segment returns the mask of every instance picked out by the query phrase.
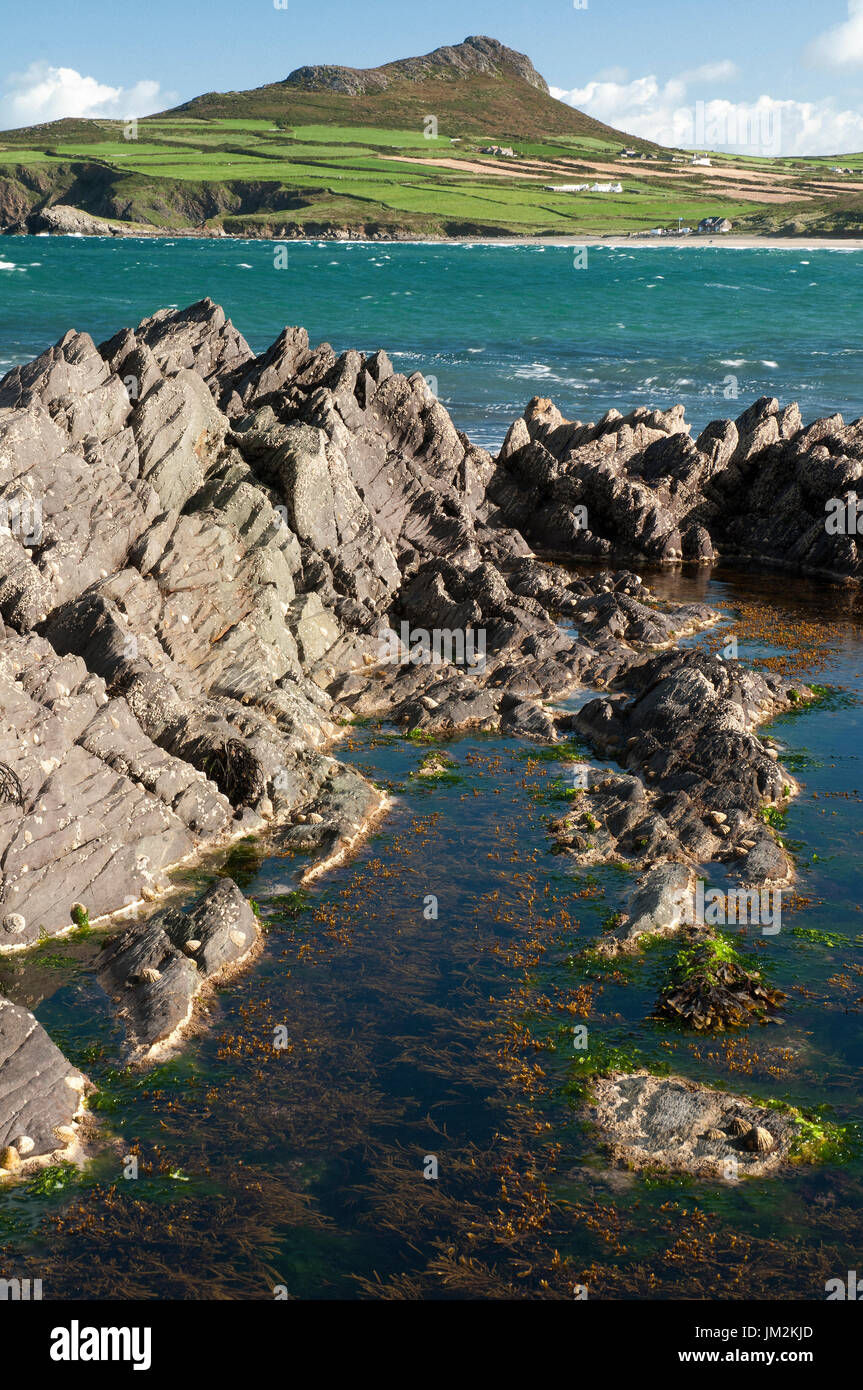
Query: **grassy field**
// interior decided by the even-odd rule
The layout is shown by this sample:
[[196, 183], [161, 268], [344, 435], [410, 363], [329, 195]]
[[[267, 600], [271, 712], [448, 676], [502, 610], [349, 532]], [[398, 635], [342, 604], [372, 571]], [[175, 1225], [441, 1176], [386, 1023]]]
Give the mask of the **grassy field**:
[[[132, 140], [122, 123], [71, 121], [0, 135], [0, 212], [47, 202], [69, 202], [97, 216], [164, 230], [203, 229], [273, 236], [336, 231], [421, 235], [621, 233], [696, 224], [706, 216], [729, 217], [736, 231], [858, 235], [863, 227], [863, 154], [838, 159], [774, 160], [715, 155], [711, 171], [672, 160], [672, 152], [641, 144], [654, 160], [623, 161], [614, 133], [566, 131], [506, 140], [514, 158], [483, 155], [483, 144], [502, 142], [496, 135], [441, 133], [432, 140], [424, 135], [424, 103], [417, 102], [415, 124], [401, 127], [321, 121], [292, 124], [282, 118], [170, 114], [139, 121]], [[621, 194], [553, 193], [547, 184], [621, 180]], [[833, 162], [860, 172], [860, 177], [830, 173]]]

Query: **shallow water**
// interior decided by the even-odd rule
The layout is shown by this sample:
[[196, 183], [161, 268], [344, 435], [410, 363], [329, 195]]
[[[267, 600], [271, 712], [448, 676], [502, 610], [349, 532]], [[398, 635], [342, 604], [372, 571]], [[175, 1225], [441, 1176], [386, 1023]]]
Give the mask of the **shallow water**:
[[[863, 1123], [863, 941], [859, 868], [863, 643], [845, 592], [786, 580], [729, 573], [648, 576], [666, 596], [726, 604], [728, 625], [741, 610], [740, 654], [783, 660], [833, 690], [823, 703], [778, 719], [771, 728], [804, 787], [783, 831], [797, 848], [800, 899], [785, 909], [778, 937], [744, 935], [740, 943], [788, 996], [783, 1025], [696, 1040], [647, 1020], [675, 946], [668, 942], [622, 968], [584, 968], [574, 954], [598, 932], [630, 877], [617, 867], [581, 872], [566, 856], [550, 854], [543, 821], [562, 808], [567, 764], [530, 744], [475, 735], [450, 742], [458, 778], [439, 786], [414, 775], [425, 748], [382, 728], [355, 728], [340, 753], [394, 793], [393, 811], [355, 860], [305, 894], [293, 896], [302, 861], [279, 856], [277, 843], [240, 845], [224, 867], [259, 904], [267, 926], [267, 949], [252, 969], [219, 992], [206, 1026], [176, 1059], [148, 1074], [113, 1072], [120, 1035], [86, 965], [99, 942], [49, 943], [30, 958], [0, 961], [0, 991], [27, 1004], [99, 1087], [95, 1113], [116, 1141], [80, 1176], [51, 1173], [0, 1198], [6, 1273], [42, 1278], [46, 1297], [272, 1298], [279, 1287], [293, 1297], [570, 1297], [577, 1283], [598, 1297], [821, 1297], [825, 1280], [852, 1268], [862, 1233], [863, 1161], [800, 1166], [780, 1180], [702, 1183], [610, 1170], [584, 1123], [578, 1087], [584, 1063], [572, 1045], [572, 1026], [589, 1026], [588, 1066], [614, 1060], [662, 1066], [739, 1091], [809, 1106], [828, 1104], [842, 1124]], [[794, 934], [798, 927], [832, 933], [829, 943]], [[129, 1153], [140, 1159], [137, 1179], [122, 1177]], [[781, 645], [751, 636], [764, 623]], [[273, 1046], [278, 1026], [287, 1028], [288, 1049]]]

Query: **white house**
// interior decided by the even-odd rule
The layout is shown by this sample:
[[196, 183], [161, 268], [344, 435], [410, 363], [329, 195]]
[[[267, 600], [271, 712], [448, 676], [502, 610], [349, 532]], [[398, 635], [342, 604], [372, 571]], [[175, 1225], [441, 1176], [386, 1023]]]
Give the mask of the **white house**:
[[607, 183], [551, 185], [545, 186], [545, 191], [550, 191], [558, 193], [578, 193], [582, 192], [603, 193], [619, 193], [623, 191], [621, 182], [611, 182]]

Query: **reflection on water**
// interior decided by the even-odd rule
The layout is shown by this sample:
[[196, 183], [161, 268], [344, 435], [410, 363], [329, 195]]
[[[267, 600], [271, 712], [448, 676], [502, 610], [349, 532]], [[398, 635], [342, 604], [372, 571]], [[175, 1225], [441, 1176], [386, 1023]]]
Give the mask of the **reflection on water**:
[[[565, 756], [583, 758], [578, 748], [549, 751], [493, 737], [464, 737], [449, 745], [458, 776], [434, 782], [413, 776], [424, 749], [377, 727], [355, 728], [340, 754], [396, 794], [392, 814], [355, 859], [307, 892], [296, 892], [300, 863], [268, 844], [240, 846], [225, 868], [261, 906], [268, 947], [248, 973], [224, 987], [180, 1057], [146, 1074], [116, 1070], [120, 1035], [88, 966], [99, 942], [51, 943], [25, 959], [0, 961], [0, 991], [34, 1007], [39, 1018], [99, 1087], [94, 1109], [110, 1140], [83, 1174], [55, 1169], [0, 1196], [1, 1275], [40, 1277], [48, 1298], [272, 1298], [279, 1287], [291, 1297], [570, 1298], [579, 1283], [594, 1297], [822, 1297], [824, 1281], [856, 1266], [863, 1234], [863, 1162], [798, 1169], [780, 1180], [701, 1184], [610, 1169], [584, 1123], [574, 1026], [588, 1025], [590, 1063], [661, 1066], [759, 1096], [832, 1106], [842, 1122], [862, 1120], [863, 927], [860, 871], [861, 705], [835, 693], [771, 726], [803, 788], [783, 832], [796, 849], [800, 880], [778, 936], [743, 943], [788, 999], [783, 1026], [695, 1040], [646, 1020], [674, 947], [670, 942], [623, 966], [584, 967], [575, 955], [601, 928], [630, 877], [619, 867], [582, 872], [550, 849], [543, 823], [565, 805]], [[826, 686], [861, 691], [863, 649], [852, 595], [814, 582], [724, 573], [646, 576], [660, 595], [725, 605], [744, 658], [779, 661]], [[140, 1176], [124, 1178], [132, 1154]]]

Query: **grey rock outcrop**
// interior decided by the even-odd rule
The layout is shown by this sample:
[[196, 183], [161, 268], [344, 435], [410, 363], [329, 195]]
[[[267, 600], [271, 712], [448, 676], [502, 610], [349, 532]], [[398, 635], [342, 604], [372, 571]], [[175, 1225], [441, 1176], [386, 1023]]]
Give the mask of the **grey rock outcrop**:
[[792, 879], [792, 860], [759, 816], [765, 806], [786, 807], [798, 784], [756, 733], [757, 726], [812, 693], [773, 672], [760, 673], [704, 652], [674, 651], [629, 666], [625, 676], [629, 694], [616, 694], [587, 702], [572, 723], [628, 770], [624, 775], [612, 769], [591, 772], [572, 812], [551, 827], [559, 842], [590, 862], [601, 862], [624, 856], [644, 868], [667, 860], [690, 864], [729, 861], [732, 873], [746, 882], [780, 884]]
[[[571, 812], [552, 830], [561, 846], [590, 861], [615, 856], [649, 871], [610, 947], [627, 950], [647, 930], [672, 930], [669, 895], [699, 864], [723, 858], [744, 882], [784, 882], [791, 864], [758, 813], [784, 803], [797, 786], [758, 734], [759, 723], [809, 693], [779, 677], [672, 645], [717, 620], [705, 605], [658, 603], [630, 570], [596, 568], [578, 575], [551, 559], [638, 557], [662, 562], [741, 554], [855, 577], [860, 567], [854, 538], [823, 537], [823, 498], [854, 486], [863, 465], [859, 429], [833, 418], [803, 429], [796, 410], [759, 401], [735, 422], [717, 421], [692, 442], [680, 410], [608, 414], [596, 427], [567, 423], [549, 402], [533, 402], [495, 460], [460, 433], [421, 375], [399, 376], [386, 354], [312, 348], [303, 329], [287, 329], [258, 357], [216, 304], [206, 299], [183, 310], [162, 311], [100, 345], [77, 331], [0, 381], [0, 953], [67, 931], [75, 902], [95, 920], [160, 898], [173, 865], [267, 826], [282, 850], [304, 853], [306, 881], [351, 853], [388, 800], [329, 752], [342, 722], [373, 713], [438, 736], [474, 727], [547, 742], [577, 731], [619, 765], [590, 775]], [[168, 906], [147, 921], [129, 923], [101, 955], [101, 976], [128, 1019], [130, 1045], [139, 1059], [171, 1045], [190, 1024], [201, 988], [251, 958], [259, 938], [254, 917], [238, 888], [222, 881], [188, 912]], [[74, 1140], [80, 1081], [27, 1012], [0, 1001], [0, 1135], [38, 1157]], [[603, 692], [575, 713], [555, 703], [585, 686]], [[644, 1086], [623, 1098], [634, 1114], [657, 1110]], [[671, 1152], [654, 1125], [645, 1152]], [[786, 1137], [762, 1117], [777, 1151]]]
[[695, 875], [691, 867], [685, 864], [671, 862], [656, 865], [644, 874], [626, 900], [626, 910], [620, 914], [621, 919], [612, 930], [606, 933], [594, 948], [598, 955], [610, 957], [637, 950], [644, 937], [661, 937], [675, 934], [686, 924], [685, 895], [693, 893], [695, 885]]
[[539, 90], [548, 93], [548, 87], [527, 56], [508, 48], [497, 40], [484, 36], [470, 36], [460, 44], [443, 46], [421, 57], [400, 60], [372, 69], [355, 69], [342, 66], [324, 65], [305, 66], [295, 70], [285, 79], [285, 85], [312, 91], [331, 91], [351, 95], [383, 91], [399, 81], [422, 82], [432, 78], [452, 80], [478, 75], [496, 77], [515, 74]]
[[795, 1140], [800, 1136], [801, 1127], [793, 1116], [733, 1094], [706, 1088], [680, 1077], [659, 1077], [643, 1071], [631, 1073], [613, 1072], [595, 1082], [591, 1115], [611, 1156], [632, 1169], [654, 1168], [728, 1180], [773, 1174], [792, 1159]]
[[735, 420], [714, 420], [693, 440], [680, 405], [667, 412], [638, 409], [624, 416], [612, 409], [596, 424], [566, 421], [550, 400], [536, 397], [509, 431], [487, 491], [506, 520], [545, 548], [576, 558], [649, 561], [654, 563], [709, 562], [719, 557], [759, 562], [831, 577], [860, 579], [863, 565], [857, 529], [829, 530], [830, 502], [859, 494], [863, 472], [863, 426], [859, 420], [846, 425], [840, 414], [804, 427], [796, 404], [781, 408], [776, 398], [761, 397]]
[[69, 1064], [30, 1012], [0, 998], [0, 1177], [16, 1173], [21, 1165], [28, 1166], [53, 1156], [64, 1156], [75, 1151], [87, 1083], [85, 1077]]
[[141, 923], [133, 923], [104, 944], [98, 963], [103, 984], [118, 998], [122, 1016], [127, 1020], [132, 1054], [137, 1060], [147, 1059], [177, 1042], [192, 1018], [195, 1000], [205, 984], [225, 976], [248, 960], [259, 942], [259, 929], [251, 906], [231, 879], [218, 880], [189, 911], [168, 907]]
[[[0, 381], [0, 508], [11, 523], [0, 530], [0, 764], [0, 951], [67, 929], [71, 901], [84, 903], [93, 919], [160, 895], [170, 865], [273, 820], [327, 863], [346, 850], [383, 803], [350, 773], [339, 796], [326, 750], [345, 718], [383, 713], [405, 727], [446, 734], [470, 726], [548, 740], [577, 725], [601, 746], [631, 744], [625, 766], [646, 785], [649, 850], [692, 858], [715, 841], [684, 782], [744, 758], [745, 826], [784, 774], [761, 755], [752, 720], [735, 724], [735, 691], [746, 686], [745, 703], [778, 706], [781, 695], [739, 675], [707, 699], [712, 677], [690, 656], [655, 670], [645, 658], [715, 620], [703, 605], [660, 605], [627, 570], [579, 575], [536, 559], [532, 547], [567, 549], [568, 523], [555, 492], [560, 457], [599, 450], [596, 497], [617, 498], [617, 486], [601, 459], [644, 456], [621, 483], [621, 511], [635, 515], [649, 554], [678, 548], [673, 526], [651, 509], [661, 449], [684, 449], [674, 467], [686, 474], [689, 444], [680, 410], [609, 417], [592, 430], [565, 424], [547, 402], [515, 425], [498, 463], [459, 432], [420, 374], [399, 376], [386, 354], [311, 348], [303, 330], [289, 328], [258, 358], [219, 307], [207, 299], [185, 309], [159, 312], [100, 346], [76, 332]], [[755, 410], [744, 426], [706, 432], [716, 467], [750, 461], [768, 434], [775, 445], [795, 428], [793, 417]], [[547, 705], [581, 686], [640, 685], [654, 683], [625, 713], [619, 697], [572, 720]], [[693, 701], [705, 711], [700, 732], [688, 715], [683, 748], [673, 714]], [[757, 836], [752, 859], [763, 876], [775, 851]], [[524, 479], [549, 494], [546, 508]]]

